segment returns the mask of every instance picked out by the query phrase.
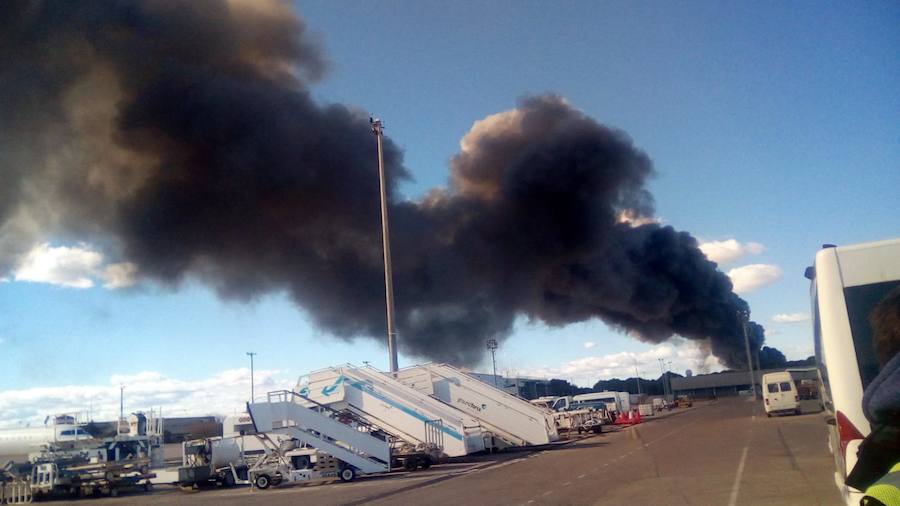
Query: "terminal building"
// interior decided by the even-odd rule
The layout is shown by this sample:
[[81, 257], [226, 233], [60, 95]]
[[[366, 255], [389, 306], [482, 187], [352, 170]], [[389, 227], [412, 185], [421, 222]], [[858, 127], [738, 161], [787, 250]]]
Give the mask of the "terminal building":
[[[723, 372], [683, 377], [672, 376], [671, 381], [672, 390], [675, 395], [686, 395], [699, 398], [738, 395], [742, 392], [750, 393], [751, 388], [749, 371], [725, 371]], [[814, 368], [778, 369], [756, 370], [754, 374], [758, 393], [760, 389], [762, 375], [769, 373], [787, 371], [791, 373], [793, 380], [798, 383], [804, 380], [818, 380], [818, 371]]]

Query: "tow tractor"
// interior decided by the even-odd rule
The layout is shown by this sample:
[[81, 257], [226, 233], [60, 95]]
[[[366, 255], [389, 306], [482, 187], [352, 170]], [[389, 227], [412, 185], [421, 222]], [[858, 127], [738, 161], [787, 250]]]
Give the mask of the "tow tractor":
[[[302, 447], [298, 441], [294, 440], [285, 441], [278, 447], [272, 448], [271, 444], [265, 457], [261, 458], [248, 472], [249, 480], [253, 487], [260, 489], [265, 489], [285, 483], [304, 483], [339, 479], [345, 482], [353, 481], [357, 475], [357, 471], [355, 467], [342, 462], [330, 455], [310, 447]], [[263, 434], [260, 438], [269, 443], [273, 442]]]

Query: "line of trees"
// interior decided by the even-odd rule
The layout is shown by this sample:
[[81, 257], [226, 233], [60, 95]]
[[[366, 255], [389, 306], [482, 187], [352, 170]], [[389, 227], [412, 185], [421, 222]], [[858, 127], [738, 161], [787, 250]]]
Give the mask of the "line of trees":
[[[580, 387], [562, 379], [550, 379], [549, 395], [556, 396], [576, 395], [586, 393], [609, 391], [615, 391], [626, 392], [634, 394], [638, 393], [638, 381], [640, 385], [640, 392], [650, 395], [664, 395], [664, 381], [671, 381], [671, 378], [680, 378], [684, 376], [670, 371], [655, 379], [650, 379], [630, 377], [625, 379], [614, 378], [607, 380], [599, 380], [591, 387]], [[763, 347], [760, 353], [759, 364], [762, 369], [771, 369], [815, 366], [815, 357], [811, 356], [802, 360], [788, 361], [781, 352], [773, 348]]]

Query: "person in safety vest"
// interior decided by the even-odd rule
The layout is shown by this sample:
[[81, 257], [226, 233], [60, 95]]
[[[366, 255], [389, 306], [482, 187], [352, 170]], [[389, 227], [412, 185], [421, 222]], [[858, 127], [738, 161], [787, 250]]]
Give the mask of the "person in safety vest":
[[861, 506], [900, 506], [900, 286], [891, 291], [873, 310], [869, 318], [873, 332], [873, 347], [881, 370], [865, 390], [863, 398], [863, 411], [873, 429], [860, 446], [857, 463], [847, 478], [847, 484], [865, 492]]

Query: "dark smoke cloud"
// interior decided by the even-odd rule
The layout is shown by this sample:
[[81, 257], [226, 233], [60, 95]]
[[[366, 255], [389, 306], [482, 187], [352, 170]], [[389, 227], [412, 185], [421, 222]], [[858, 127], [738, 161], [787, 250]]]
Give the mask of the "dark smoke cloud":
[[[136, 267], [143, 277], [175, 286], [187, 276], [200, 277], [228, 298], [249, 299], [283, 289], [326, 331], [343, 338], [384, 335], [383, 285], [374, 140], [365, 114], [342, 105], [314, 103], [307, 89], [327, 68], [322, 56], [286, 3], [172, 1], [162, 2], [11, 2], [0, 13], [0, 272], [8, 270], [33, 241], [50, 236], [89, 239]], [[398, 147], [387, 139], [385, 151], [391, 208], [398, 329], [403, 353], [468, 365], [480, 361], [485, 338], [507, 336], [518, 315], [560, 326], [597, 317], [641, 339], [658, 343], [676, 334], [702, 342], [728, 366], [740, 367], [746, 360], [739, 314], [749, 308], [689, 234], [652, 222], [653, 202], [644, 185], [654, 172], [649, 158], [622, 132], [601, 125], [554, 95], [524, 99], [516, 109], [484, 118], [464, 137], [461, 151], [452, 159], [450, 184], [416, 201], [400, 200], [395, 188], [408, 174]], [[762, 346], [762, 327], [752, 324], [754, 350]]]

